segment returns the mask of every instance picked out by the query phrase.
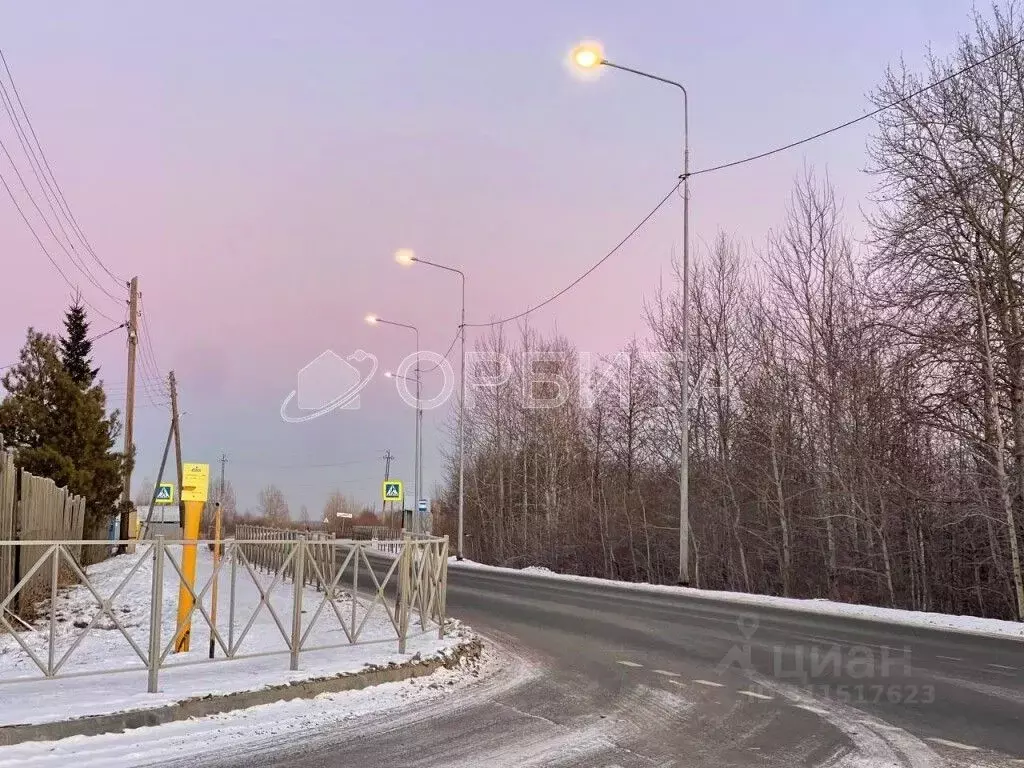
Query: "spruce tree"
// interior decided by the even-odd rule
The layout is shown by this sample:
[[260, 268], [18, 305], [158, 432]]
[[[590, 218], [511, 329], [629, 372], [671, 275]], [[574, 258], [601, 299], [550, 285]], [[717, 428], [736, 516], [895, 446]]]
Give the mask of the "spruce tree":
[[105, 524], [119, 510], [122, 485], [128, 459], [114, 448], [120, 429], [119, 411], [106, 414], [106, 395], [98, 384], [84, 390], [65, 368], [56, 339], [30, 329], [18, 362], [0, 380], [6, 395], [0, 405], [0, 431], [7, 447], [15, 449], [16, 465], [34, 474], [51, 478], [57, 483], [86, 498], [86, 538], [105, 537]]
[[75, 301], [67, 311], [64, 320], [65, 334], [59, 341], [63, 367], [80, 388], [88, 389], [92, 386], [99, 369], [92, 368], [91, 354], [92, 344], [88, 337], [89, 325], [85, 310], [80, 298], [76, 296]]

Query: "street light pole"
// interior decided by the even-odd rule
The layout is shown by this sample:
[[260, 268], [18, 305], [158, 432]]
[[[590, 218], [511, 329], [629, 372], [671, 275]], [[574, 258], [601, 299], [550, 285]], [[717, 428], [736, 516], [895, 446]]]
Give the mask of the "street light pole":
[[466, 338], [465, 307], [465, 273], [458, 269], [417, 257], [410, 249], [401, 249], [395, 253], [395, 260], [400, 264], [407, 266], [417, 263], [433, 267], [457, 274], [461, 281], [461, 305], [459, 330], [461, 346], [459, 413], [459, 480], [458, 503], [458, 529], [456, 558], [460, 561], [464, 559], [464, 488], [465, 466], [465, 398], [466, 380], [465, 347]]
[[420, 354], [419, 332], [416, 326], [399, 322], [387, 320], [375, 315], [367, 315], [366, 320], [370, 325], [382, 324], [409, 329], [414, 332], [416, 341], [416, 407], [414, 415], [415, 422], [414, 443], [414, 502], [412, 522], [412, 533], [419, 533], [417, 522], [418, 503], [422, 486], [422, 463], [423, 459], [422, 444], [422, 418], [420, 380]]
[[[423, 411], [421, 404], [422, 400], [420, 391], [421, 379], [421, 372], [419, 364], [419, 358], [417, 358], [416, 377], [409, 377], [389, 371], [384, 374], [387, 378], [393, 378], [415, 383], [417, 404], [416, 412], [417, 436], [417, 452], [418, 462], [414, 481], [417, 488], [423, 490], [424, 496], [427, 492], [423, 483], [423, 452], [422, 441], [423, 431], [422, 427]], [[418, 530], [419, 534], [426, 531]]]
[[573, 58], [577, 66], [583, 69], [593, 69], [602, 65], [662, 83], [680, 89], [683, 97], [683, 172], [681, 176], [683, 191], [683, 293], [682, 300], [680, 382], [681, 390], [681, 421], [680, 438], [681, 448], [680, 471], [680, 511], [678, 584], [685, 586], [689, 584], [689, 444], [690, 413], [689, 408], [689, 272], [689, 203], [690, 199], [689, 184], [688, 92], [681, 83], [639, 70], [614, 63], [605, 59], [600, 46], [593, 44], [582, 44], [573, 51]]

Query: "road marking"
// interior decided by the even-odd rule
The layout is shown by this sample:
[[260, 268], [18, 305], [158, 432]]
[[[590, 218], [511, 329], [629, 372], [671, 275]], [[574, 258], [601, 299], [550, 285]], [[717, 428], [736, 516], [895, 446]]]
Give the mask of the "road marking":
[[858, 723], [875, 729], [876, 730], [886, 730], [894, 732], [902, 732], [903, 729], [884, 722], [879, 722], [874, 720], [860, 719]]
[[634, 668], [639, 668], [643, 666], [642, 664], [624, 660], [618, 660], [617, 663], [624, 666]]
[[803, 704], [797, 704], [796, 707], [821, 716], [827, 715], [830, 713], [825, 710], [811, 705]]
[[949, 747], [967, 751], [978, 751], [980, 747], [965, 744], [940, 738], [933, 738], [931, 737], [926, 739], [934, 743]]
[[989, 663], [987, 666], [999, 669], [1016, 671], [1017, 667], [993, 663]]
[[684, 683], [678, 680], [674, 679], [668, 681], [680, 687], [685, 687]]
[[937, 655], [936, 658], [945, 660], [949, 661], [953, 661], [957, 662], [962, 661], [962, 658], [958, 657], [945, 656], [941, 655]]
[[715, 687], [720, 688], [725, 686], [720, 683], [699, 679], [693, 681], [694, 683], [710, 687]]
[[771, 700], [774, 698], [771, 696], [762, 694], [757, 692], [746, 690], [741, 690], [737, 692], [738, 694], [761, 700]]
[[679, 674], [671, 671], [665, 670], [654, 670], [655, 673], [661, 675], [668, 677], [679, 677]]

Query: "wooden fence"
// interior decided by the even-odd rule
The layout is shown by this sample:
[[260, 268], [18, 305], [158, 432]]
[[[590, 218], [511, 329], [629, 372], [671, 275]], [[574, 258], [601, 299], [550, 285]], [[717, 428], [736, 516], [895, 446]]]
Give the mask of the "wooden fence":
[[[56, 486], [55, 481], [15, 469], [13, 452], [0, 451], [0, 540], [23, 541], [82, 540], [85, 511], [85, 498], [72, 494], [65, 488]], [[47, 552], [47, 546], [0, 547], [0, 601], [4, 600], [13, 588]], [[18, 611], [24, 614], [28, 607], [47, 596], [47, 586], [50, 580], [49, 574], [38, 573], [17, 595]], [[81, 546], [67, 548], [70, 554], [81, 562]]]

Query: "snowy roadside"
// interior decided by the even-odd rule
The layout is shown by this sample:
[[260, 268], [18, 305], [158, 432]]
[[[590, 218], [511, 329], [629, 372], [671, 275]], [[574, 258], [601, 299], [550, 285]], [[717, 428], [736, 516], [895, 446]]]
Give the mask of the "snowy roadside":
[[556, 573], [546, 568], [533, 566], [520, 569], [487, 565], [468, 560], [458, 561], [451, 557], [448, 569], [471, 569], [572, 582], [637, 591], [674, 595], [719, 602], [728, 602], [753, 608], [765, 607], [840, 617], [868, 620], [915, 628], [940, 630], [1024, 640], [1024, 623], [970, 616], [942, 614], [837, 602], [823, 599], [802, 599], [722, 591], [712, 591], [667, 585], [606, 580], [599, 578]]
[[412, 711], [427, 717], [431, 707], [446, 707], [455, 696], [463, 707], [474, 699], [487, 699], [495, 688], [519, 683], [538, 672], [525, 664], [511, 664], [495, 649], [485, 649], [478, 661], [464, 660], [457, 669], [441, 669], [428, 677], [378, 685], [360, 690], [323, 694], [314, 698], [273, 703], [222, 714], [117, 733], [0, 747], [0, 768], [62, 768], [73, 763], [76, 768], [140, 768], [144, 766], [195, 765], [200, 757], [205, 764], [220, 757], [252, 755], [301, 746], [307, 747], [316, 740], [329, 738], [375, 719]]
[[[446, 658], [473, 637], [471, 630], [452, 621], [444, 639], [438, 639], [436, 627], [423, 633], [418, 623], [411, 624], [405, 654], [399, 654], [396, 633], [383, 604], [370, 608], [371, 598], [346, 594], [335, 602], [347, 623], [354, 614], [356, 626], [366, 618], [358, 644], [350, 645], [334, 611], [328, 604], [317, 614], [325, 596], [314, 587], [304, 588], [302, 632], [310, 631], [304, 647], [341, 646], [301, 652], [298, 671], [289, 671], [288, 641], [265, 604], [260, 606], [260, 589], [268, 591], [274, 574], [256, 572], [256, 581], [240, 568], [235, 589], [235, 636], [239, 638], [255, 613], [255, 619], [238, 652], [254, 657], [227, 661], [218, 645], [215, 661], [208, 661], [210, 629], [198, 611], [193, 615], [191, 651], [168, 655], [160, 672], [158, 693], [148, 694], [146, 666], [108, 616], [102, 614], [68, 658], [60, 674], [73, 676], [48, 680], [11, 635], [0, 635], [0, 726], [56, 722], [89, 716], [163, 707], [197, 697], [254, 691], [290, 683], [354, 673], [370, 667]], [[142, 551], [135, 555], [124, 555], [90, 567], [88, 575], [97, 592], [106, 599], [129, 576], [111, 608], [141, 651], [147, 652], [150, 615], [152, 562]], [[56, 660], [73, 647], [98, 609], [94, 595], [81, 584], [57, 596]], [[175, 632], [179, 576], [169, 562], [164, 567], [161, 649], [170, 642]], [[290, 629], [293, 585], [279, 582], [268, 598], [287, 633]], [[44, 662], [48, 655], [49, 622], [45, 619], [20, 636]], [[221, 572], [217, 625], [222, 637], [228, 638], [229, 580], [226, 569]], [[212, 553], [202, 546], [198, 552], [197, 593], [213, 573]], [[180, 563], [180, 548], [168, 547], [175, 559]], [[212, 606], [209, 592], [203, 600], [208, 613]]]

